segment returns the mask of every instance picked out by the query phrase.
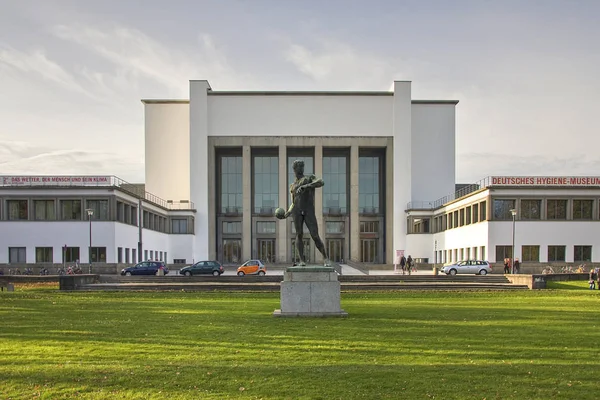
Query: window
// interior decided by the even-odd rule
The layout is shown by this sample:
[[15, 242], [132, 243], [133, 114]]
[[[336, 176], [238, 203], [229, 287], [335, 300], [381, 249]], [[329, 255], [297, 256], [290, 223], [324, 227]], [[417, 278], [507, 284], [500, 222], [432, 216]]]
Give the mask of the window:
[[330, 221], [326, 222], [326, 233], [329, 234], [344, 234], [345, 232], [345, 222], [341, 221]]
[[79, 247], [67, 247], [64, 252], [63, 255], [63, 261], [68, 263], [72, 263], [79, 262], [80, 258], [80, 251]]
[[458, 211], [454, 211], [453, 214], [453, 227], [456, 228], [459, 226], [459, 216]]
[[[131, 249], [132, 259], [131, 258], [132, 263], [134, 263], [138, 262], [137, 257], [137, 249]], [[139, 261], [141, 261], [140, 259]]]
[[[109, 220], [108, 200], [87, 200], [86, 203], [87, 207], [85, 208], [93, 210], [93, 214], [91, 217], [92, 220], [98, 220], [105, 221]], [[88, 217], [86, 211], [86, 220]]]
[[224, 263], [235, 264], [239, 264], [242, 260], [242, 241], [239, 239], [222, 239], [222, 254], [223, 252], [222, 260]]
[[347, 158], [343, 156], [339, 157], [323, 157], [323, 179], [325, 183], [323, 187], [323, 208], [324, 214], [337, 215], [342, 215], [346, 214], [348, 210], [347, 203]]
[[82, 220], [81, 209], [81, 200], [60, 200], [61, 208], [61, 220]]
[[175, 264], [186, 264], [186, 259], [174, 259], [173, 262]]
[[480, 220], [482, 221], [486, 221], [487, 219], [487, 203], [488, 202], [484, 201], [480, 203], [480, 213], [481, 217]]
[[512, 215], [510, 210], [515, 208], [515, 200], [494, 199], [493, 202], [494, 208], [493, 213], [494, 211], [494, 220], [512, 220]]
[[587, 220], [592, 219], [592, 212], [593, 200], [573, 200], [573, 220]]
[[365, 214], [375, 214], [379, 213], [380, 203], [380, 172], [380, 158], [376, 156], [363, 156], [359, 158], [359, 212]]
[[273, 221], [260, 221], [256, 223], [256, 230], [258, 234], [275, 234], [276, 232], [276, 223]]
[[563, 261], [563, 263], [566, 259], [566, 246], [548, 246], [548, 262], [552, 262]]
[[225, 234], [241, 234], [242, 232], [242, 222], [240, 221], [235, 221], [233, 222], [223, 222], [222, 227], [222, 233]]
[[106, 261], [106, 247], [92, 247], [91, 250], [91, 262], [98, 262], [105, 263]]
[[539, 262], [539, 246], [535, 245], [523, 245], [522, 248], [522, 261], [525, 262]]
[[34, 216], [35, 220], [54, 220], [56, 216], [55, 213], [55, 207], [54, 200], [34, 200]]
[[279, 177], [278, 156], [256, 156], [254, 159], [253, 177], [254, 199], [254, 212], [272, 216], [275, 208], [278, 207], [279, 189], [278, 177]]
[[220, 161], [220, 178], [216, 181], [220, 182], [220, 212], [224, 214], [241, 214], [243, 206], [243, 184], [242, 180], [243, 170], [243, 158], [240, 156], [221, 156]]
[[430, 219], [428, 218], [414, 218], [413, 220], [412, 227], [412, 232], [410, 233], [430, 233]]
[[186, 234], [188, 233], [187, 224], [188, 221], [185, 219], [172, 219], [171, 233], [176, 234]]
[[465, 225], [465, 209], [460, 209], [459, 226], [461, 226]]
[[148, 260], [148, 250], [144, 250], [144, 260]]
[[537, 220], [541, 219], [541, 200], [521, 200], [521, 219], [526, 220]]
[[36, 247], [36, 263], [52, 263], [53, 261], [53, 248], [51, 247]]
[[472, 222], [475, 223], [479, 222], [478, 217], [479, 206], [480, 205], [476, 204], [472, 207]]
[[[496, 246], [496, 262], [503, 262], [505, 258], [511, 258], [511, 260], [513, 255], [512, 252], [512, 246], [498, 245], [500, 246]], [[483, 251], [482, 253], [482, 259], [483, 257]]]
[[130, 263], [130, 250], [129, 248], [125, 248], [125, 263]]
[[26, 248], [24, 247], [9, 247], [9, 263], [26, 263]]
[[472, 213], [471, 209], [473, 208], [469, 207], [466, 207], [465, 211], [466, 215], [465, 214], [466, 218], [465, 224], [467, 225], [471, 224], [471, 217]]
[[[293, 169], [293, 161], [298, 160], [304, 161], [304, 176], [314, 175], [314, 160], [312, 156], [296, 156], [290, 155], [292, 156], [288, 156], [288, 189], [296, 178]], [[287, 191], [288, 203], [291, 203], [290, 192], [289, 194], [289, 188]]]
[[567, 200], [547, 200], [547, 220], [567, 220]]
[[360, 233], [378, 233], [379, 231], [379, 222], [377, 221], [361, 221], [360, 224]]
[[7, 200], [8, 216], [8, 220], [28, 220], [28, 200]]
[[118, 246], [117, 253], [117, 261], [118, 263], [122, 263], [123, 261], [123, 248], [119, 247]]
[[577, 245], [575, 246], [574, 247], [574, 262], [591, 262], [592, 256], [592, 246], [581, 245]]

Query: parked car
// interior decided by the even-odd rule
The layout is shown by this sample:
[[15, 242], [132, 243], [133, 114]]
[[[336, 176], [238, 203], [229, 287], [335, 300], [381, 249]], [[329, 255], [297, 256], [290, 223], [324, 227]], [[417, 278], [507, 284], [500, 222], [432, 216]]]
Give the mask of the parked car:
[[452, 264], [446, 265], [440, 271], [448, 275], [465, 274], [472, 274], [485, 275], [492, 272], [492, 267], [490, 263], [486, 261], [476, 260], [467, 260], [463, 261], [460, 261]]
[[266, 273], [266, 266], [259, 260], [248, 260], [237, 269], [237, 276], [251, 275], [255, 275], [264, 276]]
[[179, 273], [188, 276], [204, 274], [211, 274], [214, 276], [219, 276], [224, 273], [224, 268], [219, 262], [215, 261], [199, 261], [192, 265], [181, 268]]
[[122, 269], [121, 274], [126, 276], [137, 275], [158, 275], [158, 271], [162, 269], [163, 273], [166, 275], [169, 271], [164, 262], [160, 261], [145, 261], [139, 263], [132, 267], [129, 267]]

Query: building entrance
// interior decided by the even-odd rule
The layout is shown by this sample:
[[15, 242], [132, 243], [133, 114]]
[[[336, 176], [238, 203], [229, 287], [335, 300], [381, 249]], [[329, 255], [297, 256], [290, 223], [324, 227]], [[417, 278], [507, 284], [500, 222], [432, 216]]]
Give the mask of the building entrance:
[[330, 260], [334, 262], [342, 262], [344, 255], [344, 239], [327, 239], [327, 249]]
[[368, 263], [374, 263], [378, 262], [378, 239], [361, 239], [361, 255], [360, 253], [361, 262]]
[[[304, 248], [304, 253], [307, 264], [311, 262], [311, 257], [312, 253], [311, 244], [312, 241], [311, 238], [303, 238]], [[298, 262], [300, 261], [298, 253], [296, 246], [296, 239], [292, 239], [291, 242], [291, 246], [292, 262]]]
[[274, 263], [275, 261], [276, 248], [275, 245], [275, 239], [258, 239], [258, 250], [257, 254], [259, 259], [265, 263]]
[[242, 261], [242, 243], [241, 239], [222, 239], [222, 263], [229, 264], [240, 264]]

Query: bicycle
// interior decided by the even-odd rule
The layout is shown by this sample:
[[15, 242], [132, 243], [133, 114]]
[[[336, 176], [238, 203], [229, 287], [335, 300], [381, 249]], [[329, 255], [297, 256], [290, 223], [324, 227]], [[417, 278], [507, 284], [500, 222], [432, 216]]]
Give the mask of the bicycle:
[[552, 267], [550, 266], [546, 266], [542, 271], [541, 273], [544, 274], [553, 274], [555, 273]]

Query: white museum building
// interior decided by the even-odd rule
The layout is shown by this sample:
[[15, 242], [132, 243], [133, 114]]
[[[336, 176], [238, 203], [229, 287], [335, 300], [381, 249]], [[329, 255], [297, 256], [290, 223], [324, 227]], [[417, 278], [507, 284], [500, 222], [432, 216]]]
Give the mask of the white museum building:
[[[305, 161], [305, 172], [322, 177], [326, 185], [316, 191], [315, 202], [319, 231], [332, 261], [391, 265], [401, 250], [423, 263], [443, 263], [470, 258], [497, 261], [513, 255], [534, 266], [550, 262], [590, 262], [600, 257], [596, 232], [600, 218], [600, 177], [490, 177], [471, 185], [455, 185], [455, 121], [457, 100], [414, 100], [411, 95], [411, 82], [394, 82], [393, 91], [372, 92], [214, 91], [207, 81], [191, 81], [189, 100], [143, 99], [145, 120], [145, 184], [128, 183], [114, 176], [47, 176], [1, 176], [0, 181], [0, 265], [11, 265], [73, 262], [107, 264], [129, 264], [152, 258], [176, 265], [210, 258], [232, 266], [252, 257], [276, 264], [289, 264], [295, 259], [295, 230], [290, 220], [276, 220], [274, 208], [289, 206], [289, 186], [293, 180], [292, 162], [297, 159]], [[309, 261], [322, 262], [308, 235], [304, 235]]]

